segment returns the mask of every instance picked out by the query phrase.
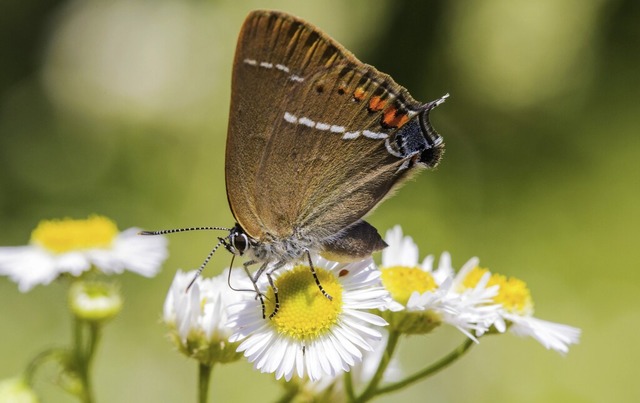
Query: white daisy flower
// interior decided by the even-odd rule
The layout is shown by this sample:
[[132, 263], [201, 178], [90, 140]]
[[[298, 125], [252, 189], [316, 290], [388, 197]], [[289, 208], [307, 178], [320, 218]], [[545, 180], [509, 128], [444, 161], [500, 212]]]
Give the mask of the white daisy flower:
[[[197, 271], [184, 272], [178, 271], [175, 276], [164, 303], [163, 320], [172, 330], [172, 337], [182, 352], [205, 363], [226, 362], [234, 361], [242, 356], [235, 351], [239, 344], [228, 342], [233, 331], [226, 326], [229, 305], [238, 303], [247, 299], [254, 301], [255, 292], [246, 292], [241, 290], [253, 291], [252, 285], [245, 273], [238, 269], [232, 269], [230, 275], [228, 271], [212, 278], [206, 278], [198, 277], [191, 287], [187, 290]], [[230, 285], [236, 289], [231, 289]]]
[[[513, 277], [509, 278], [503, 275], [490, 273], [488, 269], [478, 267], [478, 261], [470, 261], [462, 268], [455, 281], [456, 288], [464, 290], [476, 286], [480, 278], [484, 279], [489, 274], [488, 285], [499, 286], [499, 293], [493, 297], [493, 303], [499, 304], [498, 317], [491, 323], [496, 332], [503, 333], [508, 330], [519, 336], [531, 336], [546, 348], [554, 350], [562, 354], [567, 354], [570, 344], [578, 344], [582, 330], [571, 326], [541, 320], [534, 317], [534, 306], [530, 291], [524, 281]], [[478, 332], [479, 336], [483, 332]]]
[[18, 284], [20, 291], [26, 292], [39, 284], [48, 284], [61, 275], [67, 273], [73, 276], [78, 276], [94, 267], [106, 274], [122, 273], [125, 269], [147, 277], [155, 275], [168, 255], [166, 246], [168, 241], [162, 237], [141, 237], [137, 235], [139, 230], [134, 227], [119, 233], [115, 223], [104, 216], [92, 216], [85, 220], [64, 219], [60, 220], [44, 220], [32, 231], [30, 244], [26, 246], [8, 247], [0, 247], [0, 275], [6, 275]]
[[489, 304], [498, 291], [496, 287], [487, 287], [489, 275], [472, 289], [457, 293], [453, 286], [453, 270], [450, 256], [446, 251], [442, 254], [437, 268], [433, 269], [434, 257], [429, 255], [420, 264], [418, 260], [418, 248], [410, 236], [403, 237], [401, 227], [397, 226], [387, 232], [385, 240], [389, 246], [383, 251], [381, 268], [383, 285], [390, 293], [393, 299], [387, 308], [391, 312], [386, 312], [384, 316], [395, 330], [404, 333], [420, 334], [428, 333], [442, 323], [454, 326], [470, 338], [476, 340], [472, 331], [485, 331], [489, 322], [496, 317], [498, 306]]
[[[382, 318], [366, 311], [373, 309], [379, 309], [387, 305], [388, 293], [380, 286], [379, 275], [371, 258], [350, 264], [331, 262], [316, 256], [313, 263], [321, 284], [332, 299], [323, 296], [315, 282], [308, 266], [298, 265], [292, 268], [284, 268], [275, 274], [274, 282], [278, 292], [280, 307], [276, 315], [269, 319], [263, 319], [259, 301], [246, 301], [233, 307], [228, 325], [236, 330], [231, 341], [241, 341], [238, 351], [243, 352], [256, 369], [266, 373], [275, 373], [277, 379], [283, 378], [288, 381], [295, 375], [315, 381], [347, 371], [363, 359], [363, 351], [372, 351], [372, 342], [381, 339], [381, 332], [370, 326], [384, 326], [388, 324]], [[274, 290], [268, 287], [265, 300], [268, 312], [272, 312], [274, 308]]]

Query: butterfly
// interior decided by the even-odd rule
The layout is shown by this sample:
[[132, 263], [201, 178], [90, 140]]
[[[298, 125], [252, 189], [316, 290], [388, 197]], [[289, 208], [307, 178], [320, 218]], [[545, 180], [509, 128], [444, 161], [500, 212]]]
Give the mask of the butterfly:
[[[250, 13], [241, 28], [233, 64], [230, 113], [225, 156], [225, 177], [228, 202], [236, 223], [232, 228], [206, 227], [200, 229], [223, 229], [228, 231], [205, 260], [198, 274], [221, 243], [231, 254], [249, 257], [243, 266], [252, 279], [266, 318], [263, 297], [256, 282], [264, 273], [274, 289], [272, 273], [289, 263], [306, 259], [321, 293], [331, 300], [319, 281], [312, 263], [311, 253], [318, 253], [331, 260], [342, 261], [360, 260], [387, 246], [376, 229], [363, 219], [404, 181], [422, 168], [433, 168], [437, 166], [444, 151], [443, 139], [429, 123], [429, 112], [445, 101], [448, 95], [426, 104], [418, 102], [389, 76], [362, 62], [336, 41], [308, 22], [283, 12], [259, 10]], [[276, 314], [279, 307], [277, 291], [275, 289], [275, 308], [270, 317]], [[252, 275], [248, 268], [253, 265], [261, 265]]]

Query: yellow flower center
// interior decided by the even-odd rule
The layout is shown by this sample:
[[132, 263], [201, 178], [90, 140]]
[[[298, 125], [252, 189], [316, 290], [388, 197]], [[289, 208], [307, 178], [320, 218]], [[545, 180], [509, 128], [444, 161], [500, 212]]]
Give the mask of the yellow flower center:
[[[501, 304], [507, 310], [513, 313], [523, 315], [527, 315], [533, 313], [533, 302], [530, 291], [525, 282], [517, 278], [512, 277], [508, 278], [506, 276], [498, 274], [492, 274], [487, 286], [499, 285], [499, 292], [494, 298], [494, 302]], [[475, 287], [483, 275], [489, 271], [488, 269], [476, 267], [467, 274], [463, 281], [463, 286], [469, 288]]]
[[381, 279], [384, 286], [391, 295], [394, 300], [403, 305], [406, 305], [410, 297], [413, 292], [423, 293], [427, 291], [431, 291], [437, 288], [435, 281], [431, 274], [418, 267], [393, 266], [381, 269]]
[[68, 218], [60, 220], [47, 220], [41, 221], [31, 234], [31, 242], [41, 246], [55, 253], [64, 253], [74, 250], [78, 250], [94, 248], [105, 248], [110, 246], [118, 233], [117, 225], [108, 218], [102, 216], [94, 215], [85, 220], [76, 220]]
[[[278, 292], [280, 307], [277, 313], [270, 322], [275, 328], [278, 333], [302, 341], [313, 339], [326, 333], [335, 326], [342, 311], [342, 298], [343, 288], [333, 273], [323, 269], [316, 268], [316, 272], [321, 285], [332, 298], [331, 301], [323, 295], [315, 282], [308, 266], [299, 265], [281, 275], [275, 282]], [[274, 308], [274, 291], [270, 289], [265, 300], [267, 312], [272, 312]]]

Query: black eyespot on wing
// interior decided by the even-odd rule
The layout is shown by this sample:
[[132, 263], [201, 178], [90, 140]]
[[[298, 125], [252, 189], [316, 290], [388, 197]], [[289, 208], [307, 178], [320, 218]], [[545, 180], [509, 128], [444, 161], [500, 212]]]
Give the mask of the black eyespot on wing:
[[424, 164], [430, 168], [437, 166], [441, 159], [444, 152], [444, 147], [440, 146], [435, 147], [427, 148], [421, 153], [419, 162]]
[[405, 156], [420, 155], [418, 162], [430, 168], [435, 167], [439, 162], [442, 156], [444, 149], [444, 145], [440, 136], [427, 124], [422, 124], [422, 118], [411, 120], [406, 124], [396, 133], [395, 142], [402, 155]]

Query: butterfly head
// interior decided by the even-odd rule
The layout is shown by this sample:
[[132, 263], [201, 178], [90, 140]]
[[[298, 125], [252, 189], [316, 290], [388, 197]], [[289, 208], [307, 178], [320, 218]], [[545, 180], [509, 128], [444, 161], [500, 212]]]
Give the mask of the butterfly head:
[[227, 250], [231, 253], [235, 255], [242, 256], [252, 247], [252, 242], [248, 236], [239, 224], [236, 224], [230, 231], [228, 237], [220, 239], [223, 244]]

